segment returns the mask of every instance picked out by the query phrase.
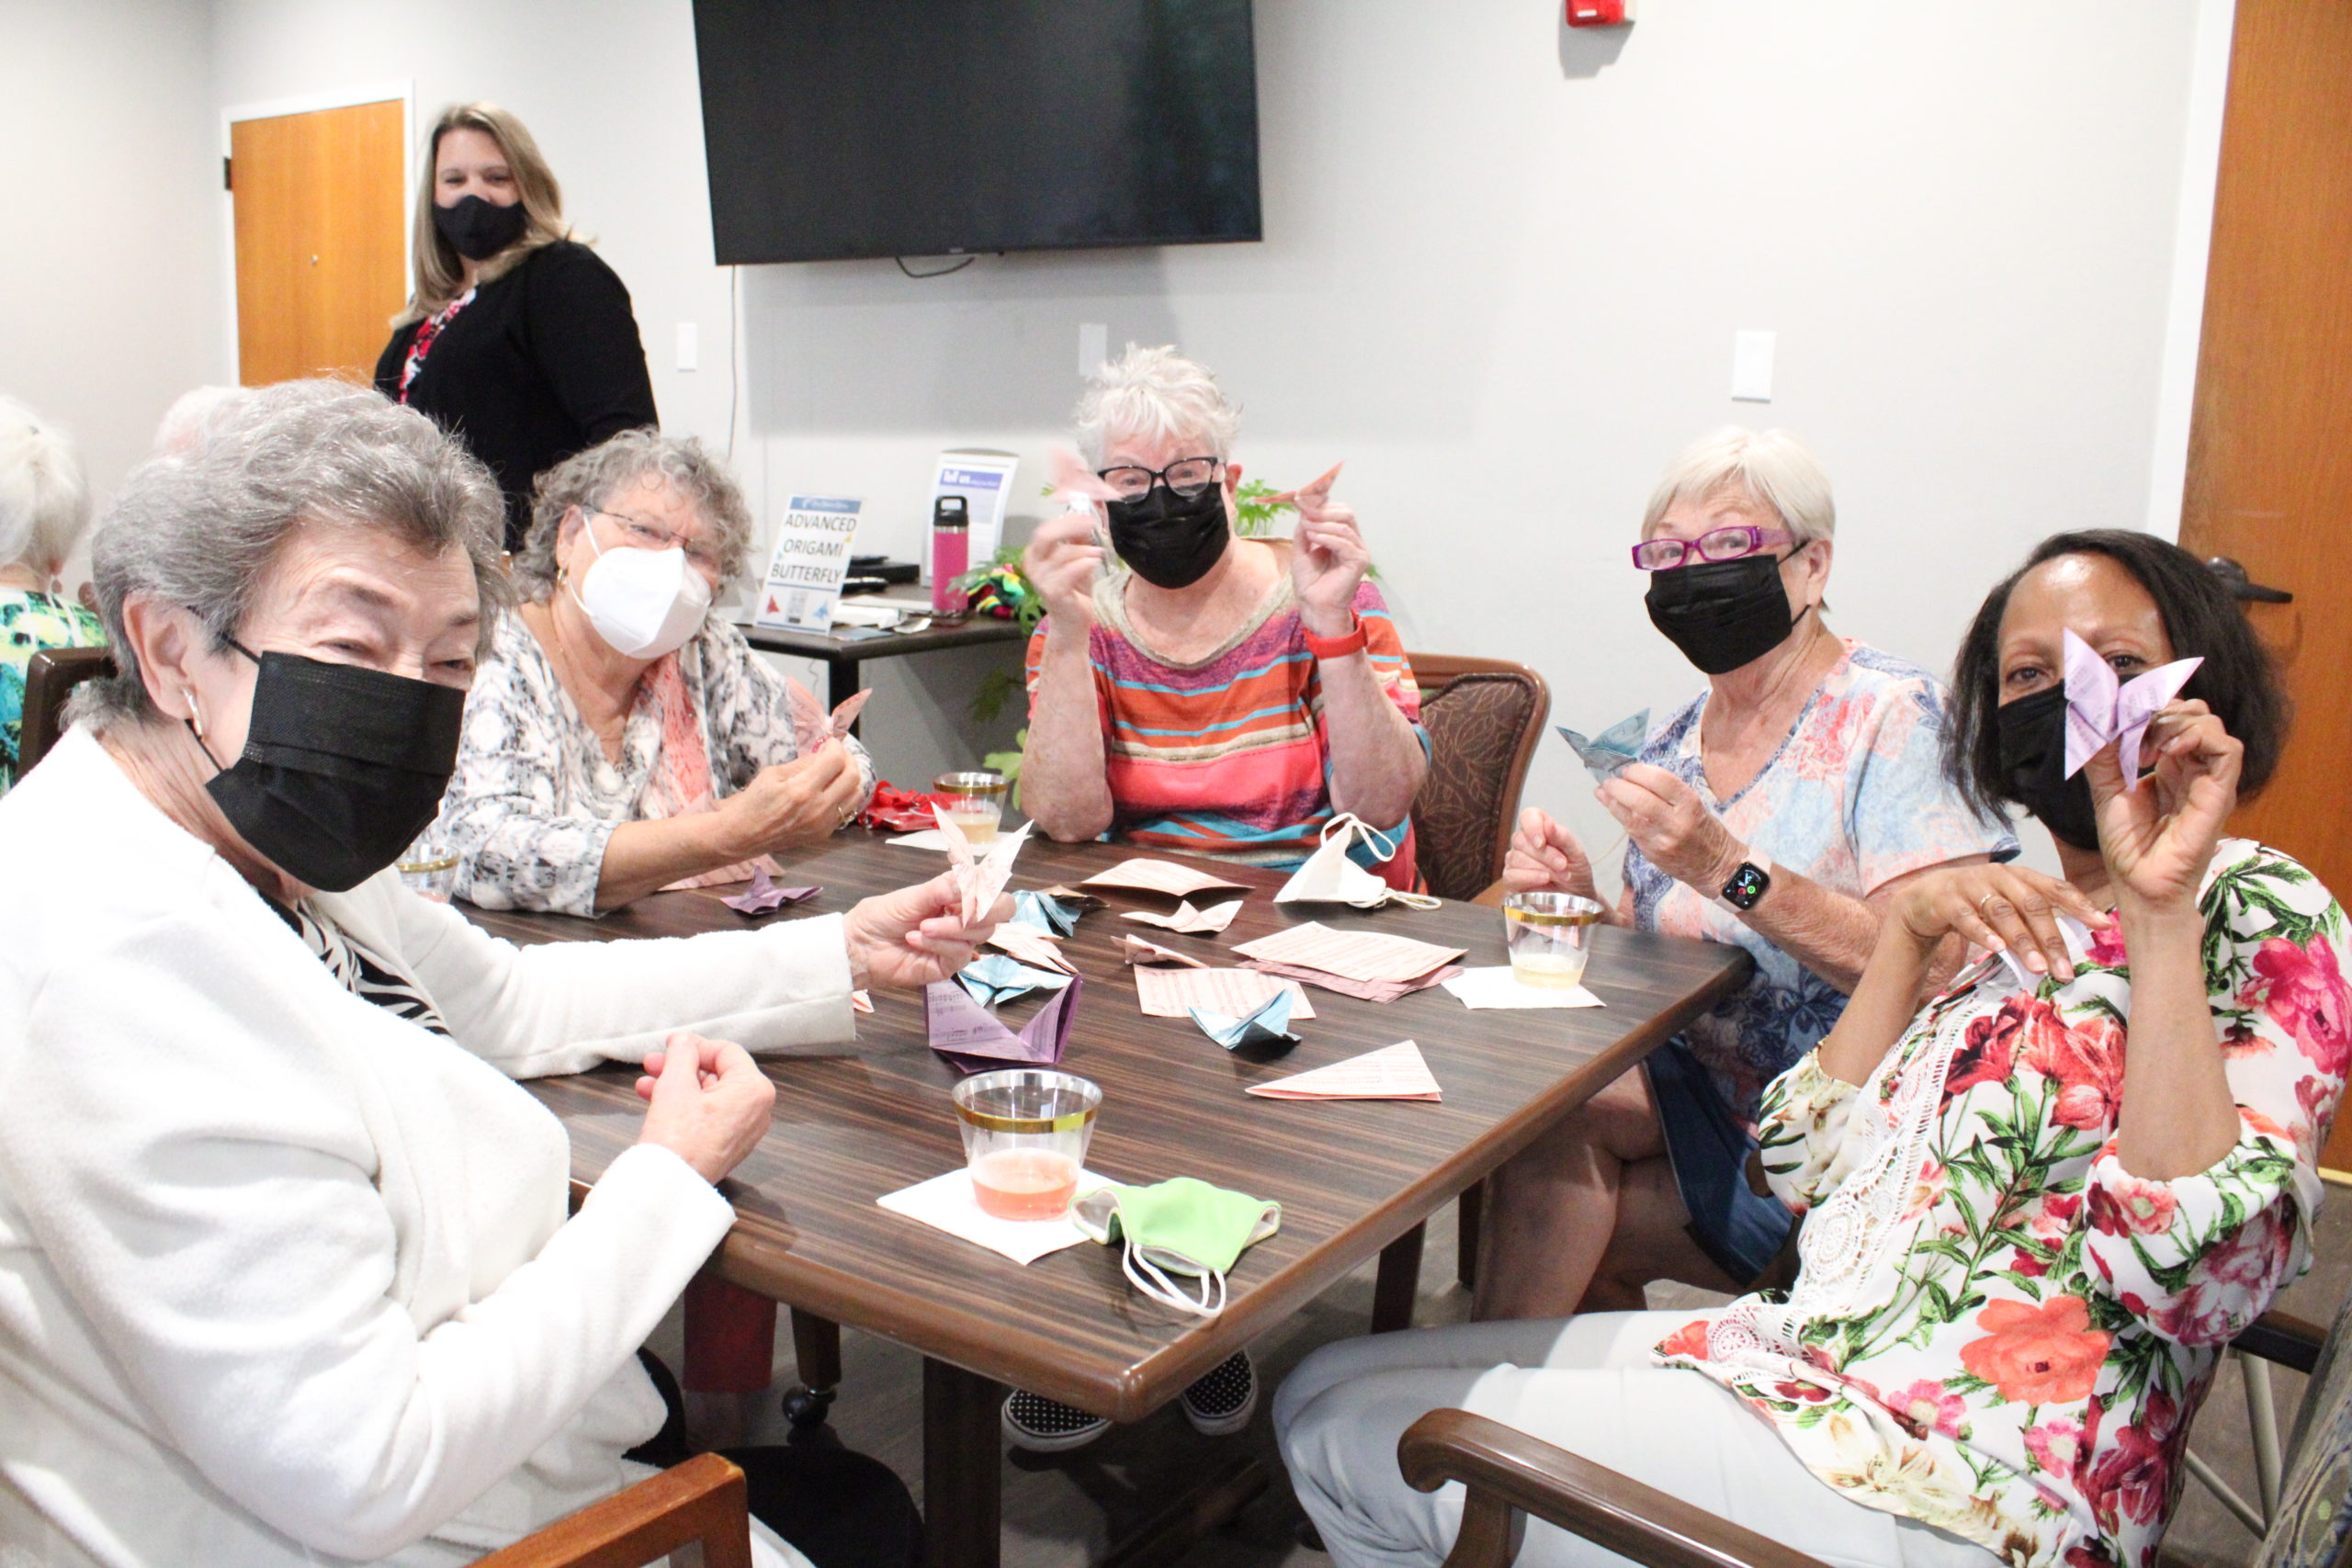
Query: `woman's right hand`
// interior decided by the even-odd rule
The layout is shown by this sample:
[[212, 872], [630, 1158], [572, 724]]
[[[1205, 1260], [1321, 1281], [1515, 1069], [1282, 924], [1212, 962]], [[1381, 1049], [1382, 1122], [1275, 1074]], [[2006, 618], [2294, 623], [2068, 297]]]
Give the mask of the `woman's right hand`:
[[735, 861], [817, 845], [847, 824], [863, 794], [863, 777], [854, 758], [844, 745], [828, 743], [808, 755], [762, 769], [745, 788], [724, 800], [718, 809], [728, 824], [728, 859]]
[[1103, 550], [1096, 541], [1096, 522], [1091, 512], [1073, 511], [1040, 525], [1023, 552], [1022, 570], [1044, 604], [1052, 624], [1081, 630], [1092, 626], [1091, 594], [1093, 581], [1102, 563]]
[[1575, 835], [1539, 808], [1528, 807], [1521, 812], [1505, 860], [1503, 881], [1507, 892], [1555, 890], [1598, 900], [1590, 862]]
[[1906, 881], [1889, 901], [1886, 931], [1905, 937], [1924, 959], [1953, 932], [1980, 949], [2012, 952], [2030, 971], [2070, 982], [2075, 974], [2055, 916], [2062, 910], [2095, 931], [2111, 924], [2112, 918], [2070, 884], [2018, 864], [1976, 863], [1928, 872]]
[[666, 1036], [663, 1047], [648, 1054], [635, 1092], [649, 1103], [638, 1142], [669, 1148], [715, 1186], [756, 1146], [770, 1126], [775, 1088], [741, 1045], [682, 1032]]

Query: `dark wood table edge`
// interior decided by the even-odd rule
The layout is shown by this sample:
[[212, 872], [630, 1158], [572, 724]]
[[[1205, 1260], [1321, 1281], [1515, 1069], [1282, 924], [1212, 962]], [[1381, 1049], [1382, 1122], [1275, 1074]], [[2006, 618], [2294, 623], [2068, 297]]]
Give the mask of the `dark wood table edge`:
[[1114, 1380], [1072, 1376], [1061, 1363], [1059, 1341], [1014, 1323], [993, 1324], [986, 1337], [948, 1332], [913, 1298], [876, 1289], [875, 1282], [811, 1264], [779, 1269], [759, 1242], [723, 1242], [718, 1264], [722, 1278], [796, 1309], [878, 1336], [991, 1382], [1027, 1389], [1124, 1424], [1143, 1419], [1245, 1343], [1315, 1299], [1338, 1280], [1420, 1225], [1443, 1204], [1479, 1181], [1744, 980], [1751, 968], [1744, 951], [1726, 947], [1722, 966], [1714, 978], [1591, 1059], [1591, 1070], [1528, 1104], [1478, 1143], [1412, 1183], [1351, 1234], [1307, 1251], [1239, 1297], [1208, 1333], [1193, 1333]]

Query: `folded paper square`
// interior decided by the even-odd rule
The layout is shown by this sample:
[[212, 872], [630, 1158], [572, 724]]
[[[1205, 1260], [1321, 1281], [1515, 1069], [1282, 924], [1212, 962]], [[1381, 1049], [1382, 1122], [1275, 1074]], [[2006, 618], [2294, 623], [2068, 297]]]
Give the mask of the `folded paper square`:
[[1570, 1009], [1601, 1007], [1606, 1004], [1582, 986], [1561, 987], [1530, 986], [1519, 982], [1509, 965], [1467, 967], [1442, 982], [1444, 987], [1470, 1009]]
[[1301, 1074], [1247, 1088], [1246, 1093], [1258, 1097], [1292, 1100], [1390, 1099], [1438, 1101], [1442, 1095], [1415, 1041], [1408, 1040]]
[[1007, 921], [994, 927], [985, 945], [1000, 950], [1024, 963], [1066, 974], [1076, 973], [1060, 953], [1058, 939], [1030, 926]]
[[1075, 931], [1081, 912], [1079, 908], [1048, 893], [1033, 890], [1020, 890], [1013, 894], [1015, 905], [1013, 922], [1045, 931], [1056, 937], [1067, 937]]
[[1051, 1065], [1061, 1060], [1077, 999], [1085, 983], [1074, 976], [1018, 1032], [1007, 1027], [954, 980], [932, 983], [923, 989], [927, 1038], [932, 1048], [966, 1074], [1007, 1065]]
[[1167, 914], [1138, 910], [1123, 912], [1121, 919], [1154, 925], [1183, 934], [1214, 934], [1225, 931], [1241, 908], [1244, 901], [1237, 899], [1202, 908], [1196, 908], [1188, 900], [1180, 900], [1176, 909]]
[[1290, 1031], [1292, 995], [1287, 990], [1277, 993], [1253, 1010], [1238, 1017], [1215, 1012], [1197, 1007], [1188, 1010], [1193, 1020], [1213, 1040], [1228, 1051], [1249, 1050], [1276, 1055], [1296, 1044], [1299, 1037]]
[[1647, 733], [1649, 709], [1645, 708], [1589, 739], [1564, 726], [1555, 728], [1560, 735], [1569, 745], [1598, 783], [1605, 783], [1618, 775], [1627, 765], [1637, 760]]
[[1466, 949], [1448, 948], [1389, 933], [1338, 931], [1317, 922], [1306, 922], [1235, 947], [1234, 952], [1247, 958], [1267, 961], [1295, 969], [1317, 970], [1344, 978], [1376, 984], [1406, 984], [1422, 981], [1441, 968], [1463, 956]]
[[[1023, 1266], [1088, 1238], [1068, 1213], [1051, 1220], [1013, 1221], [989, 1215], [979, 1208], [967, 1170], [961, 1168], [877, 1198], [881, 1207], [989, 1249]], [[1108, 1185], [1106, 1179], [1090, 1170], [1080, 1169], [1075, 1192], [1081, 1197]]]
[[1131, 965], [1171, 964], [1197, 968], [1206, 967], [1201, 960], [1152, 942], [1138, 936], [1128, 934], [1123, 940], [1122, 954], [1125, 964]]
[[2070, 629], [2063, 631], [2066, 716], [2065, 776], [2072, 777], [2110, 740], [2120, 740], [2119, 761], [2128, 789], [2139, 787], [2141, 747], [2149, 723], [2180, 691], [2202, 662], [2201, 657], [2172, 661], [2122, 682], [2112, 666]]
[[1182, 899], [1211, 887], [1246, 891], [1247, 885], [1165, 860], [1135, 857], [1083, 880], [1081, 886], [1108, 886], [1156, 892]]
[[978, 956], [953, 977], [973, 998], [986, 1007], [995, 1007], [1035, 989], [1059, 989], [1071, 984], [1075, 976], [1068, 972], [1034, 967], [1003, 954], [985, 953]]
[[1291, 1019], [1301, 1021], [1315, 1017], [1314, 1010], [1297, 981], [1247, 968], [1194, 966], [1184, 968], [1138, 968], [1136, 976], [1139, 1006], [1144, 1017], [1185, 1018], [1196, 1009], [1237, 1017], [1254, 1011], [1277, 993], [1289, 992], [1292, 997]]
[[755, 868], [749, 887], [742, 893], [724, 897], [720, 901], [731, 908], [747, 915], [764, 913], [815, 897], [822, 891], [821, 886], [778, 886], [763, 868]]

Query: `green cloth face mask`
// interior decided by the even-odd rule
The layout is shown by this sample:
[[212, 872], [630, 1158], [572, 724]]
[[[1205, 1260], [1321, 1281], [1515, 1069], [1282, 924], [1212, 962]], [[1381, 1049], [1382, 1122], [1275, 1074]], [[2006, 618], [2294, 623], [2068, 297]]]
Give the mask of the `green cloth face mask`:
[[[1072, 1212], [1075, 1224], [1092, 1239], [1107, 1246], [1125, 1237], [1124, 1272], [1138, 1292], [1174, 1309], [1206, 1317], [1218, 1316], [1226, 1305], [1226, 1276], [1245, 1248], [1279, 1229], [1280, 1205], [1186, 1177], [1143, 1187], [1107, 1185], [1080, 1199]], [[1170, 1275], [1198, 1280], [1197, 1293], [1178, 1284]]]

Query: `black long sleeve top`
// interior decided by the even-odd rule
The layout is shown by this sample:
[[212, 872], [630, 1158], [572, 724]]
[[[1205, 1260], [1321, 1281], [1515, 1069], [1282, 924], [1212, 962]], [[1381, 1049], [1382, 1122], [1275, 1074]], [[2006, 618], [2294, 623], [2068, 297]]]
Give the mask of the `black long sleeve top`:
[[[459, 437], [493, 472], [505, 496], [507, 547], [518, 548], [529, 522], [532, 486], [539, 472], [624, 429], [658, 424], [658, 413], [628, 289], [615, 272], [587, 246], [567, 241], [548, 244], [488, 285], [440, 331], [408, 391], [406, 401]], [[375, 385], [397, 399], [401, 370], [421, 322], [397, 328], [376, 367]]]

